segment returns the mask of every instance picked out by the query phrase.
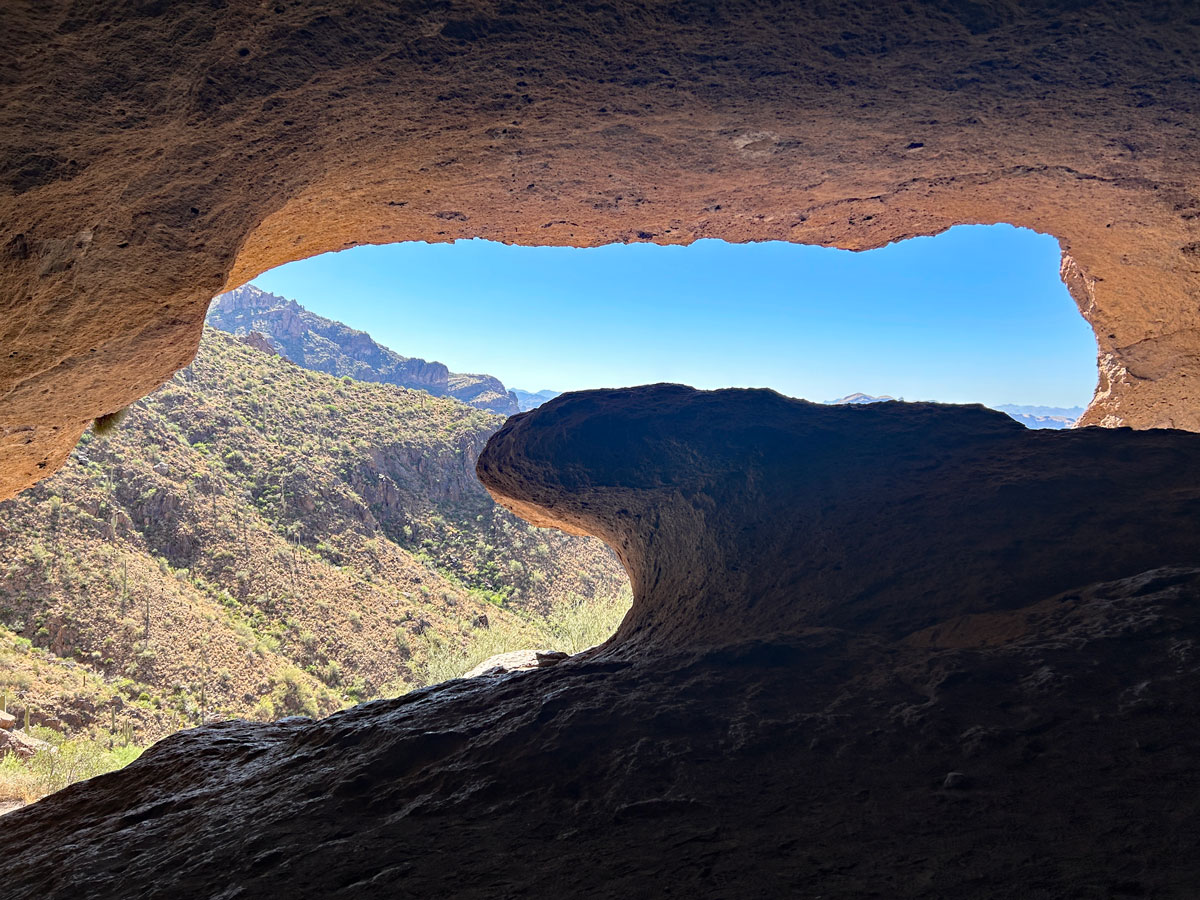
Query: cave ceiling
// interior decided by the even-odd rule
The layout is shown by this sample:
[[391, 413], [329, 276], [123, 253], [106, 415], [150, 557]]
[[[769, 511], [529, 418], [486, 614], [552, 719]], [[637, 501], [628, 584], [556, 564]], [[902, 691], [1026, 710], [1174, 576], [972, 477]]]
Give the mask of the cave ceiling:
[[476, 237], [528, 245], [783, 240], [862, 250], [959, 224], [1006, 222], [1054, 235], [1063, 246], [1063, 277], [1098, 339], [1099, 386], [1085, 423], [1200, 430], [1200, 411], [1188, 385], [1200, 376], [1200, 187], [1196, 164], [1200, 15], [1192, 3], [815, 3], [291, 2], [58, 2], [4, 4], [0, 27], [0, 497], [56, 470], [89, 422], [151, 391], [194, 356], [209, 298], [281, 263], [358, 244]]

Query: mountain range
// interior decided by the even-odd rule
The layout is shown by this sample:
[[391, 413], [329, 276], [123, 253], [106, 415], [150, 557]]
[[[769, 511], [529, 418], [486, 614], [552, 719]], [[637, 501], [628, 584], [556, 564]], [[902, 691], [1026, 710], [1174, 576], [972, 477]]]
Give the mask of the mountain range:
[[[1033, 429], [1063, 429], [1072, 427], [1084, 412], [1082, 407], [1067, 408], [1027, 405], [1001, 404], [993, 408], [1008, 415], [1012, 418]], [[874, 403], [891, 401], [897, 399], [887, 395], [875, 396], [859, 392], [834, 400], [824, 402], [829, 405]]]
[[423, 390], [435, 396], [450, 396], [476, 408], [507, 416], [522, 410], [518, 395], [508, 390], [499, 379], [489, 375], [451, 373], [443, 363], [403, 356], [378, 343], [368, 334], [313, 313], [295, 301], [266, 292], [249, 284], [213, 298], [206, 322], [214, 328], [244, 337], [257, 333], [267, 339], [267, 344], [259, 343], [260, 349], [270, 349], [303, 367], [337, 376], [349, 376], [360, 381], [383, 383]]

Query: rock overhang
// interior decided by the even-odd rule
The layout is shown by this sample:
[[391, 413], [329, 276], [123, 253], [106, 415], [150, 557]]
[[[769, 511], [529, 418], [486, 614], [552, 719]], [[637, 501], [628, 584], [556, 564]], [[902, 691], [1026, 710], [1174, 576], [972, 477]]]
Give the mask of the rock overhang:
[[1056, 235], [1064, 249], [1064, 280], [1098, 336], [1100, 385], [1085, 423], [1197, 429], [1200, 423], [1189, 385], [1195, 379], [1200, 191], [1196, 176], [1197, 108], [1189, 53], [1200, 39], [1200, 23], [1188, 3], [1135, 4], [909, 4], [901, 10], [865, 2], [826, 7], [748, 2], [721, 6], [621, 3], [598, 6], [361, 3], [338, 11], [304, 2], [269, 6], [237, 0], [207, 5], [40, 4], [9, 13], [0, 153], [0, 494], [9, 494], [56, 469], [87, 422], [149, 391], [192, 358], [209, 298], [279, 263], [360, 243], [481, 237], [526, 244], [594, 245], [613, 241], [782, 240], [864, 249], [966, 223], [1008, 222]]
[[495, 499], [532, 522], [598, 536], [615, 549], [630, 575], [635, 603], [613, 643], [662, 643], [675, 650], [734, 640], [768, 640], [817, 628], [835, 628], [897, 640], [939, 621], [1014, 608], [1077, 585], [1200, 559], [1200, 538], [1190, 524], [1200, 510], [1200, 437], [1181, 431], [1090, 428], [1056, 432], [1029, 430], [1001, 413], [976, 406], [900, 402], [836, 406], [809, 403], [759, 389], [699, 391], [678, 384], [568, 393], [510, 421], [487, 442], [476, 471]]

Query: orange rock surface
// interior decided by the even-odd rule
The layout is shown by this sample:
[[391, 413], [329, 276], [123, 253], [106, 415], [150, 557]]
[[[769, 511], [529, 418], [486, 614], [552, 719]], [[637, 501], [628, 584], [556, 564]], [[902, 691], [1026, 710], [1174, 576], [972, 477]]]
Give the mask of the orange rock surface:
[[2, 15], [0, 55], [0, 498], [55, 470], [88, 422], [148, 392], [192, 358], [209, 298], [277, 264], [354, 244], [477, 237], [528, 244], [591, 245], [614, 241], [786, 240], [862, 250], [963, 223], [1009, 222], [1055, 235], [1064, 247], [1064, 277], [1097, 335], [1101, 377], [1086, 423], [1200, 429], [1191, 383], [1200, 377], [1200, 178], [1197, 173], [1200, 18], [1190, 3], [870, 3], [818, 4], [386, 2], [69, 3], [10, 3]]

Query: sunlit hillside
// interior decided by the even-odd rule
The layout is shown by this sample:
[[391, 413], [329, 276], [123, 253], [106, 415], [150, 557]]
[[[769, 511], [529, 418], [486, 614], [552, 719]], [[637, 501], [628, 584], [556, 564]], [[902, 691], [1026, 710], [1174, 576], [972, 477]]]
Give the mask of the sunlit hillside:
[[474, 477], [475, 458], [502, 417], [420, 391], [311, 372], [224, 333], [208, 330], [195, 363], [140, 403], [108, 434], [87, 433], [62, 471], [0, 507], [0, 634], [7, 709], [65, 733], [121, 734], [142, 744], [183, 726], [221, 718], [325, 714], [352, 702], [393, 694], [458, 672], [485, 647], [546, 644], [548, 622], [561, 622], [585, 599], [608, 611], [605, 628], [612, 629], [628, 601], [626, 577], [614, 557], [601, 543], [532, 528], [496, 506]]

